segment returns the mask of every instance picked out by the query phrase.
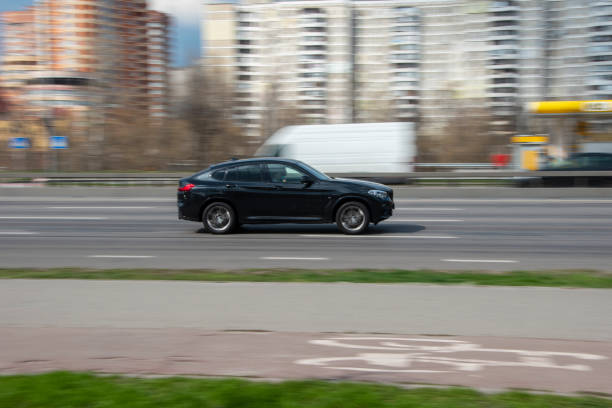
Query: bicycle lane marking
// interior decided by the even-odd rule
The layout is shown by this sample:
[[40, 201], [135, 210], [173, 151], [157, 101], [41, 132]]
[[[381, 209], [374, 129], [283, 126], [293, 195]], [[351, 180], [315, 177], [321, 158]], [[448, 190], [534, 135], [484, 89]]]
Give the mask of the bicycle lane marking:
[[[315, 345], [371, 351], [359, 353], [353, 356], [329, 357], [303, 359], [295, 361], [296, 364], [318, 366], [322, 368], [339, 370], [386, 373], [450, 373], [482, 371], [488, 367], [509, 367], [542, 368], [575, 371], [592, 371], [591, 366], [585, 363], [590, 360], [605, 360], [609, 357], [597, 354], [556, 351], [491, 348], [484, 348], [477, 344], [461, 340], [414, 338], [380, 337], [339, 337], [327, 339], [310, 340], [309, 343]], [[486, 359], [486, 353], [505, 355], [510, 359], [494, 360]], [[343, 343], [347, 340], [353, 342], [374, 342], [375, 344], [359, 344]], [[464, 354], [485, 354], [479, 358], [469, 357]], [[571, 360], [571, 363], [558, 363], [558, 358]]]

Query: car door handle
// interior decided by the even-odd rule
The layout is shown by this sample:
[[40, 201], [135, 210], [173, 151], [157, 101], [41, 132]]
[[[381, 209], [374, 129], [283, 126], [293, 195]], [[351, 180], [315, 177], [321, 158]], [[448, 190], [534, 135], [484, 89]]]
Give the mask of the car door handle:
[[235, 184], [227, 184], [224, 186], [228, 189], [231, 189], [235, 187]]

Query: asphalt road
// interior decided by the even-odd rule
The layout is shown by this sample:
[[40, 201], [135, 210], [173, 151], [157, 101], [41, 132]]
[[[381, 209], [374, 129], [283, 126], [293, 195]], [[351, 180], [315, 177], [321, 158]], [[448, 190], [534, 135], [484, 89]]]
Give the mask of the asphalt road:
[[509, 270], [514, 269], [587, 268], [609, 270], [612, 236], [612, 189], [451, 189], [403, 188], [396, 191], [396, 212], [392, 218], [372, 228], [368, 234], [355, 237], [340, 235], [334, 225], [287, 225], [247, 226], [231, 236], [215, 236], [201, 232], [200, 224], [177, 220], [173, 188], [98, 188], [74, 187], [70, 188], [0, 188], [0, 265], [4, 267], [50, 267], [79, 266], [105, 268], [134, 267], [175, 268], [222, 268], [227, 269], [277, 267], [313, 268], [424, 268]]
[[[602, 392], [611, 394], [612, 356], [612, 303], [608, 290], [411, 285], [154, 282], [53, 280], [8, 280], [0, 283], [0, 374], [31, 373], [60, 369], [138, 374], [232, 376], [271, 379], [323, 379], [461, 385], [490, 389], [520, 388], [564, 392]], [[214, 236], [200, 232], [199, 224], [177, 220], [173, 188], [4, 188], [0, 187], [0, 267], [44, 267], [53, 266], [186, 268], [303, 267], [368, 267], [470, 269], [595, 268], [609, 270], [612, 229], [612, 194], [605, 189], [501, 189], [405, 188], [396, 191], [398, 209], [394, 217], [360, 238], [339, 235], [334, 226], [252, 226], [232, 236]]]

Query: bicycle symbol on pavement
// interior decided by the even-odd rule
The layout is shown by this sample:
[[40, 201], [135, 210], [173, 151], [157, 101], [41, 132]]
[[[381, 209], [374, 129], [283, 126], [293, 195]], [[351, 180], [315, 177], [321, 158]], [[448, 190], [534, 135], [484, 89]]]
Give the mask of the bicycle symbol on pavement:
[[[479, 345], [465, 341], [448, 339], [365, 337], [339, 337], [335, 338], [308, 341], [310, 344], [349, 349], [368, 350], [354, 356], [344, 357], [328, 357], [297, 360], [296, 364], [319, 366], [323, 368], [367, 372], [404, 373], [445, 373], [473, 371], [481, 371], [488, 367], [524, 367], [557, 369], [579, 371], [591, 371], [591, 366], [579, 363], [585, 360], [602, 360], [608, 357], [594, 354], [564, 352], [509, 349], [483, 348]], [[486, 359], [486, 354], [498, 359]]]

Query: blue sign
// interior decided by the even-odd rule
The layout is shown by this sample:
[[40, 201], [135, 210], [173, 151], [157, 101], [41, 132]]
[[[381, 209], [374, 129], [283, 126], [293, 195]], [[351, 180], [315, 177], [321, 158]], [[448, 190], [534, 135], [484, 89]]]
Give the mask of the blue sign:
[[49, 147], [52, 149], [64, 149], [68, 148], [68, 138], [64, 136], [50, 136], [49, 141]]
[[20, 149], [26, 149], [31, 147], [31, 143], [29, 139], [30, 138], [22, 137], [14, 137], [9, 140], [9, 148]]

